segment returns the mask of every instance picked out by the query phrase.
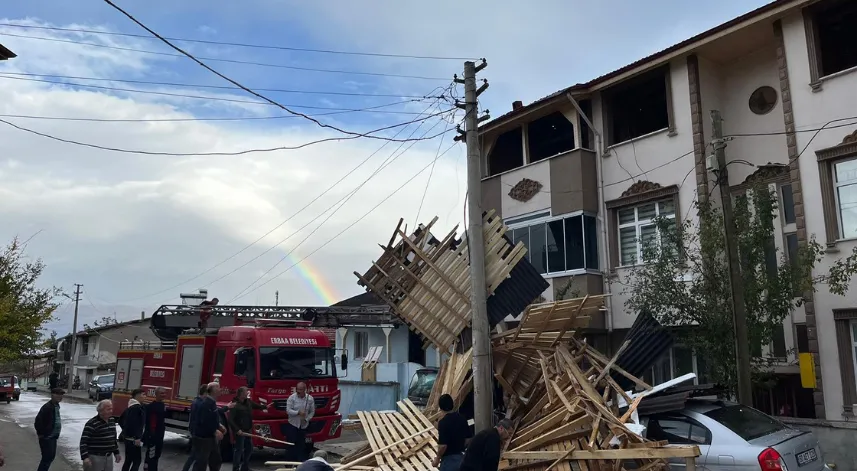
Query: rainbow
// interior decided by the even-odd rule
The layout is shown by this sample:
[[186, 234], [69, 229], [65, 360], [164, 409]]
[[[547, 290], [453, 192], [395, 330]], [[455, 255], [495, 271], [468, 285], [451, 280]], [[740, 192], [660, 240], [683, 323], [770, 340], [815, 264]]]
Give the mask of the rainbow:
[[333, 286], [324, 278], [319, 269], [309, 262], [309, 258], [302, 260], [298, 257], [288, 253], [287, 258], [297, 271], [299, 277], [303, 279], [307, 286], [313, 291], [324, 306], [329, 306], [339, 301], [339, 296]]

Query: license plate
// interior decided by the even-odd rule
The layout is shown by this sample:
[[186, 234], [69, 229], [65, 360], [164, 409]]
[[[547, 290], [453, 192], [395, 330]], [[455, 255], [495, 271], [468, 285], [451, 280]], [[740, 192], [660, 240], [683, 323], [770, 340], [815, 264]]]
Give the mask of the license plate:
[[815, 449], [812, 449], [796, 454], [796, 460], [799, 466], [803, 466], [809, 463], [816, 461], [818, 458], [817, 453]]

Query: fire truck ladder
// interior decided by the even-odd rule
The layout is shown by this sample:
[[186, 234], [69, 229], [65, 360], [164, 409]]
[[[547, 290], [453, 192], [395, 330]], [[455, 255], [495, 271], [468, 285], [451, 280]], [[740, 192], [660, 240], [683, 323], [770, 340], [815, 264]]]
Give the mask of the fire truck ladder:
[[162, 305], [152, 315], [149, 325], [157, 337], [163, 341], [175, 341], [182, 332], [198, 328], [200, 312], [206, 310], [211, 313], [207, 324], [208, 328], [217, 328], [235, 325], [237, 321], [248, 324], [257, 320], [274, 320], [303, 322], [309, 322], [311, 327], [320, 327], [333, 328], [355, 325], [400, 324], [387, 306], [333, 307], [282, 306], [214, 306]]

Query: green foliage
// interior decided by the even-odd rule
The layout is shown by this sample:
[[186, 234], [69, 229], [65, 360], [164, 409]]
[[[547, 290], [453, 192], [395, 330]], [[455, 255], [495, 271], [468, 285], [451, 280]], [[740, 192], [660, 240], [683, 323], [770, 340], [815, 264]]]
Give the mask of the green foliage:
[[40, 331], [46, 322], [50, 320], [57, 306], [53, 301], [60, 291], [56, 288], [37, 288], [37, 282], [43, 271], [44, 265], [41, 260], [29, 260], [25, 253], [25, 247], [16, 238], [0, 252], [0, 362], [12, 362], [37, 349], [44, 343]]
[[[645, 263], [631, 268], [624, 283], [629, 297], [625, 307], [634, 312], [648, 311], [663, 324], [676, 327], [680, 343], [705, 356], [708, 376], [714, 381], [734, 389], [737, 384], [735, 346], [729, 277], [722, 212], [710, 203], [696, 203], [697, 221], [657, 220], [661, 242], [644, 247]], [[848, 257], [836, 261], [828, 273], [813, 278], [813, 270], [824, 256], [824, 248], [812, 238], [800, 247], [794, 260], [788, 260], [785, 254], [778, 254], [773, 241], [780, 233], [774, 229], [774, 215], [777, 209], [776, 195], [765, 186], [761, 186], [735, 199], [734, 220], [741, 263], [741, 285], [744, 291], [751, 354], [756, 376], [759, 380], [772, 362], [771, 358], [763, 356], [760, 346], [771, 344], [773, 332], [796, 307], [804, 302], [804, 297], [826, 283], [830, 292], [841, 295], [846, 292], [852, 276], [857, 270], [857, 250]]]

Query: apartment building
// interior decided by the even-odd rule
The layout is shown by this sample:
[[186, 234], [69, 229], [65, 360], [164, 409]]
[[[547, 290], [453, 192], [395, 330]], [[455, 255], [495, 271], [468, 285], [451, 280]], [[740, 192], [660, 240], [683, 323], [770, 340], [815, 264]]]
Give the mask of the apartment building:
[[[552, 285], [542, 296], [549, 301], [568, 294], [611, 294], [603, 318], [594, 319], [588, 336], [598, 348], [614, 352], [637, 315], [624, 307], [627, 296], [622, 285], [630, 267], [642, 262], [642, 243], [657, 236], [653, 217], [694, 218], [693, 203], [700, 196], [718, 198], [706, 161], [711, 152], [711, 110], [722, 114], [731, 193], [737, 195], [761, 181], [777, 191], [779, 203], [775, 244], [781, 254], [795, 255], [798, 245], [812, 237], [827, 244], [827, 254], [816, 270], [819, 275], [857, 246], [857, 23], [857, 2], [844, 0], [779, 0], [589, 82], [565, 88], [525, 106], [515, 101], [510, 112], [484, 124], [479, 131], [483, 144], [482, 207], [496, 209], [510, 228], [510, 237], [527, 244], [532, 262]], [[821, 285], [804, 306], [797, 308], [766, 349], [780, 360], [774, 371], [780, 376], [781, 389], [757, 395], [757, 404], [775, 413], [786, 403], [799, 415], [837, 420], [852, 417], [857, 397], [857, 297], [832, 295]], [[692, 371], [704, 376], [704, 357], [677, 346], [649, 375], [655, 383]], [[815, 389], [801, 387], [796, 353], [813, 353]]]

